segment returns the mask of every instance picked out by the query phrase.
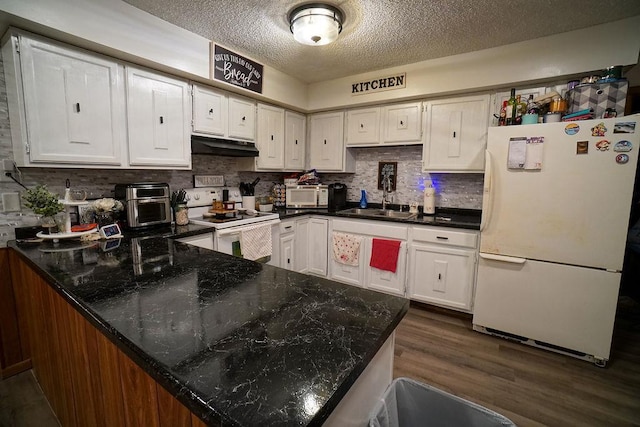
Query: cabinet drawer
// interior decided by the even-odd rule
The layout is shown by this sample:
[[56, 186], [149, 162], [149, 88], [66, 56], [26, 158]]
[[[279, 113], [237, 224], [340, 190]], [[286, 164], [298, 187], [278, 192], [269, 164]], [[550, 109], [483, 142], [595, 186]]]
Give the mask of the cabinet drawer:
[[414, 227], [412, 230], [412, 237], [414, 241], [428, 242], [441, 244], [473, 248], [477, 248], [477, 233], [473, 232], [458, 231], [441, 228], [425, 227]]
[[281, 221], [279, 225], [281, 234], [291, 233], [295, 232], [296, 228], [295, 225], [295, 221], [291, 220], [292, 221]]
[[338, 220], [334, 219], [332, 222], [332, 227], [333, 231], [337, 231], [355, 234], [360, 234], [375, 237], [386, 238], [400, 240], [407, 240], [408, 234], [408, 226], [400, 224], [387, 225], [390, 224], [380, 221], [372, 221], [359, 219], [349, 220]]

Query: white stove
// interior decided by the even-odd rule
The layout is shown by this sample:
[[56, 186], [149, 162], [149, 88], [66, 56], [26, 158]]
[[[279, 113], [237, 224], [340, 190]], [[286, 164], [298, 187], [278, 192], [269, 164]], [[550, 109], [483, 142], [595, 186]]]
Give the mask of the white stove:
[[[190, 222], [195, 224], [209, 226], [216, 229], [224, 229], [231, 228], [268, 221], [279, 220], [279, 214], [270, 212], [255, 212], [254, 216], [242, 211], [241, 206], [242, 199], [239, 189], [234, 187], [203, 187], [201, 188], [187, 189], [187, 205], [189, 209], [189, 216]], [[223, 200], [225, 190], [229, 192], [226, 200], [236, 202], [236, 209], [240, 208], [239, 212], [232, 214], [226, 214], [223, 218], [215, 217], [210, 217], [207, 215], [212, 206], [213, 200]]]

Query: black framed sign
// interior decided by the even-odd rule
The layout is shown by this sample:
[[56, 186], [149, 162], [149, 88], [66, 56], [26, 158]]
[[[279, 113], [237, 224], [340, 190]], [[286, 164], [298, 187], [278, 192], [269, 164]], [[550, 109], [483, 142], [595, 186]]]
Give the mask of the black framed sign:
[[215, 44], [214, 49], [214, 73], [213, 78], [217, 80], [259, 93], [262, 93], [263, 65], [255, 62]]
[[383, 191], [384, 182], [387, 176], [389, 177], [390, 187], [390, 191], [396, 191], [397, 173], [397, 162], [379, 162], [378, 171], [378, 189]]

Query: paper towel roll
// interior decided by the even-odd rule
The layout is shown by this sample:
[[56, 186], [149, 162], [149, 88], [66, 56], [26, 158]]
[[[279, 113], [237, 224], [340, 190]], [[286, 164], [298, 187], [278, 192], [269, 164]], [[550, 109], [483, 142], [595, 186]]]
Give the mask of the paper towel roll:
[[424, 199], [423, 214], [435, 214], [435, 189], [430, 185], [424, 189]]

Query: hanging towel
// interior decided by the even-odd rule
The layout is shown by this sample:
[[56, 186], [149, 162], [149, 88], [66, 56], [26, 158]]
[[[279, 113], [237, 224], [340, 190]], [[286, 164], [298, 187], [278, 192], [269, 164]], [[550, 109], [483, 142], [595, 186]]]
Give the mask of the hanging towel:
[[240, 233], [240, 241], [242, 254], [245, 259], [256, 260], [273, 255], [272, 254], [271, 224], [266, 225], [257, 225], [243, 229]]
[[348, 265], [357, 266], [359, 262], [359, 251], [362, 238], [361, 236], [352, 235], [344, 233], [333, 232], [333, 256], [334, 260], [340, 263]]
[[397, 264], [401, 242], [402, 241], [381, 239], [373, 238], [372, 253], [370, 262], [370, 266], [382, 270], [389, 271], [395, 273], [397, 268]]

